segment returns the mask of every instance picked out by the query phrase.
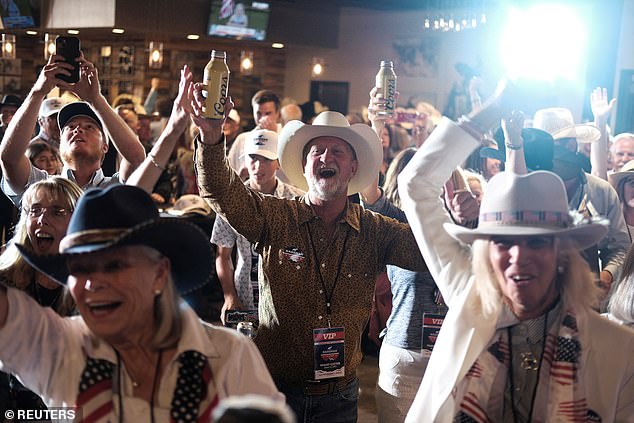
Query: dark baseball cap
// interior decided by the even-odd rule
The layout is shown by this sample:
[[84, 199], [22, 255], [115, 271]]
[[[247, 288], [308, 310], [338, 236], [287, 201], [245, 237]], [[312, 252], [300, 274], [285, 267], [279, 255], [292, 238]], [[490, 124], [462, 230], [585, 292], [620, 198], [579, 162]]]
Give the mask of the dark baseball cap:
[[3, 97], [1, 102], [0, 103], [0, 109], [5, 106], [9, 106], [19, 108], [22, 104], [22, 100], [17, 96], [12, 94], [8, 94]]
[[101, 121], [91, 107], [87, 102], [79, 101], [76, 102], [70, 103], [61, 108], [59, 111], [57, 119], [60, 130], [62, 130], [71, 119], [78, 116], [84, 116], [94, 120], [103, 133], [103, 126]]

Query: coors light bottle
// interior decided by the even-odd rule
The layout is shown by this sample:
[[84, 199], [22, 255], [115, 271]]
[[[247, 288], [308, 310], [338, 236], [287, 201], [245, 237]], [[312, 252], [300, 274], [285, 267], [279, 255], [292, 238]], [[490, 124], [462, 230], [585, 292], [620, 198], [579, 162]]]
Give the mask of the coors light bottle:
[[224, 115], [225, 105], [228, 99], [229, 74], [230, 74], [226, 61], [226, 54], [224, 51], [212, 50], [211, 59], [205, 67], [204, 72], [203, 83], [206, 89], [206, 96], [204, 112], [205, 117], [213, 119], [223, 119]]
[[394, 115], [395, 109], [396, 84], [397, 78], [393, 68], [393, 61], [381, 61], [380, 65], [380, 69], [376, 76], [376, 85], [386, 102], [386, 110], [377, 113], [377, 115], [391, 117]]

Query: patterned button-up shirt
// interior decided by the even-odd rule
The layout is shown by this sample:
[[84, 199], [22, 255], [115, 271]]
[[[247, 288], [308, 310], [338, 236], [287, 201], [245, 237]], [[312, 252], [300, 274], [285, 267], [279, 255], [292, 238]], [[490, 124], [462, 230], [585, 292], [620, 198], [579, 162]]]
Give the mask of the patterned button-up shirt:
[[346, 210], [338, 222], [333, 237], [329, 239], [323, 221], [313, 212], [306, 196], [290, 200], [279, 199], [258, 193], [245, 187], [224, 158], [224, 144], [209, 146], [197, 142], [195, 157], [200, 195], [240, 233], [253, 243], [262, 257], [262, 274], [259, 311], [260, 324], [256, 342], [275, 380], [290, 383], [296, 383], [314, 378], [313, 365], [313, 328], [327, 327], [325, 294], [335, 287], [332, 297], [332, 326], [343, 326], [345, 330], [345, 373], [351, 376], [362, 359], [361, 337], [372, 306], [375, 278], [386, 264], [393, 264], [403, 268], [422, 271], [426, 268], [409, 226], [366, 210], [356, 204], [348, 203]]
[[[255, 307], [253, 288], [251, 284], [252, 260], [252, 247], [250, 242], [231, 227], [221, 216], [215, 219], [211, 238], [211, 242], [221, 247], [230, 248], [237, 247], [237, 261], [234, 276], [234, 283], [237, 294], [242, 304], [245, 309], [251, 309]], [[290, 199], [303, 194], [303, 191], [291, 185], [286, 184], [278, 179], [275, 191], [272, 195], [278, 198], [286, 198]], [[248, 185], [248, 180], [244, 185]]]

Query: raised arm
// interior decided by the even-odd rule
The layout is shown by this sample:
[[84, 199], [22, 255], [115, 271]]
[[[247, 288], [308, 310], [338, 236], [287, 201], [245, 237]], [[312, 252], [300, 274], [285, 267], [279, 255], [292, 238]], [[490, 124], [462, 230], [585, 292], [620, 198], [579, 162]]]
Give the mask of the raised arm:
[[144, 102], [144, 107], [147, 113], [151, 114], [155, 111], [157, 100], [158, 94], [158, 90], [160, 83], [160, 78], [151, 78], [151, 86], [146, 98]]
[[258, 193], [245, 187], [238, 175], [231, 168], [225, 154], [225, 140], [222, 130], [225, 120], [233, 106], [233, 102], [228, 97], [225, 105], [224, 118], [220, 120], [204, 118], [203, 109], [205, 100], [202, 94], [204, 86], [197, 82], [194, 86], [194, 99], [192, 103], [192, 120], [200, 132], [200, 136], [196, 139], [194, 159], [200, 196], [205, 199], [216, 213], [224, 216], [229, 224], [239, 233], [252, 243], [260, 240], [262, 235], [267, 229], [266, 223], [267, 213], [262, 210], [264, 203], [276, 203], [284, 200]]
[[191, 110], [191, 103], [193, 96], [193, 91], [192, 74], [188, 67], [184, 66], [180, 73], [179, 90], [178, 95], [174, 103], [170, 117], [163, 131], [154, 145], [151, 151], [144, 160], [126, 181], [126, 184], [138, 186], [150, 194], [166, 166], [180, 136], [186, 128]]
[[106, 99], [101, 93], [97, 70], [93, 64], [85, 59], [82, 52], [81, 57], [77, 59], [80, 64], [80, 78], [78, 82], [73, 84], [63, 82], [58, 84], [62, 88], [75, 93], [82, 99], [90, 103], [101, 120], [115, 147], [123, 158], [119, 170], [121, 180], [125, 181], [136, 167], [140, 165], [145, 157], [144, 149], [137, 136], [132, 130], [110, 105]]
[[524, 115], [520, 112], [513, 112], [510, 118], [506, 119], [502, 119], [502, 130], [503, 130], [506, 155], [505, 170], [513, 172], [517, 174], [523, 175], [528, 173], [525, 159], [524, 146], [522, 135], [522, 131], [524, 120]]
[[[370, 102], [368, 108], [368, 117], [374, 130], [379, 138], [381, 137], [381, 132], [385, 126], [385, 117], [378, 115], [378, 112], [386, 110], [386, 101], [378, 91], [378, 87], [373, 87], [370, 93]], [[364, 205], [372, 205], [383, 195], [379, 187], [379, 176], [378, 173], [372, 183], [363, 189], [359, 193]]]
[[28, 181], [31, 165], [25, 154], [36, 124], [40, 107], [47, 94], [56, 86], [64, 83], [55, 76], [61, 74], [70, 75], [69, 69], [73, 66], [57, 60], [62, 60], [61, 56], [53, 55], [44, 67], [34, 85], [23, 103], [16, 112], [10, 123], [0, 146], [0, 159], [4, 178], [13, 191], [22, 194]]
[[601, 133], [599, 140], [590, 146], [591, 174], [607, 181], [608, 142], [607, 124], [610, 114], [616, 102], [616, 99], [608, 100], [607, 89], [598, 87], [592, 91], [590, 98], [591, 107], [594, 117], [594, 122]]
[[443, 224], [451, 222], [447, 213], [443, 208], [440, 198], [443, 185], [450, 177], [453, 170], [479, 145], [485, 131], [501, 118], [507, 108], [502, 102], [504, 85], [500, 85], [494, 98], [483, 105], [481, 109], [460, 120], [458, 124], [444, 118], [399, 176], [399, 192], [404, 210], [430, 272], [435, 280], [450, 308], [456, 297], [465, 292], [471, 276], [471, 257], [469, 249], [450, 236], [443, 228]]

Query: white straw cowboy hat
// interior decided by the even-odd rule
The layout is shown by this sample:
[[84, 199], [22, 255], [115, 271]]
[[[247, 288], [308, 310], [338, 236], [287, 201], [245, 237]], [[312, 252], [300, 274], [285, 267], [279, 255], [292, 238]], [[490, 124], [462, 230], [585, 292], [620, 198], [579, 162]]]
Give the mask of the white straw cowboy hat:
[[565, 108], [548, 108], [538, 110], [535, 114], [533, 120], [533, 127], [550, 133], [555, 141], [564, 138], [574, 138], [580, 143], [589, 143], [596, 142], [601, 136], [600, 130], [592, 124], [575, 124], [571, 111]]
[[621, 170], [610, 175], [609, 176], [609, 181], [616, 190], [622, 180], [626, 178], [634, 176], [634, 160], [631, 160], [623, 166]]
[[348, 195], [354, 194], [367, 187], [379, 173], [382, 157], [382, 148], [381, 143], [377, 135], [368, 125], [362, 124], [350, 125], [346, 119], [340, 112], [326, 111], [318, 115], [311, 126], [297, 120], [290, 121], [283, 127], [278, 140], [278, 154], [281, 167], [291, 183], [304, 191], [309, 189], [304, 175], [303, 160], [304, 147], [313, 139], [324, 136], [335, 137], [345, 141], [354, 149], [358, 163], [357, 171], [350, 181], [348, 187]]
[[453, 237], [465, 243], [470, 243], [477, 239], [485, 239], [495, 236], [513, 236], [550, 235], [568, 238], [576, 242], [577, 248], [582, 249], [595, 244], [607, 234], [607, 220], [603, 219], [585, 220], [575, 219], [569, 211], [567, 197], [564, 184], [558, 176], [548, 171], [536, 171], [526, 175], [518, 175], [512, 172], [502, 172], [491, 178], [487, 185], [487, 192], [481, 204], [478, 226], [476, 229], [469, 229], [453, 224], [445, 223], [444, 228]]

